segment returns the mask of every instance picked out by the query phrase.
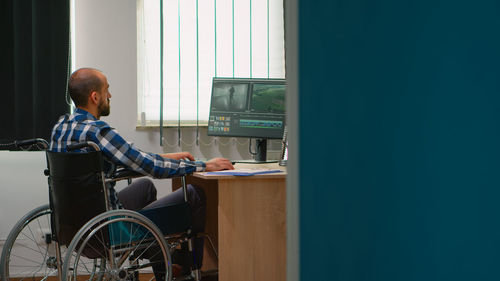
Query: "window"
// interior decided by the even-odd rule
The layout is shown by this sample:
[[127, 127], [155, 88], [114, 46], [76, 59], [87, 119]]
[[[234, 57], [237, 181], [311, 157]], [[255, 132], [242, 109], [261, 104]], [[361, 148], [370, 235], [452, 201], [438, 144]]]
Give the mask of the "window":
[[[163, 119], [165, 125], [207, 125], [210, 101], [212, 77], [262, 78], [285, 78], [283, 0], [162, 0], [138, 0], [138, 125], [158, 125], [160, 119], [161, 83], [163, 83]], [[160, 80], [161, 51], [161, 29], [163, 29], [163, 81]], [[160, 5], [163, 5], [163, 27], [161, 26]]]

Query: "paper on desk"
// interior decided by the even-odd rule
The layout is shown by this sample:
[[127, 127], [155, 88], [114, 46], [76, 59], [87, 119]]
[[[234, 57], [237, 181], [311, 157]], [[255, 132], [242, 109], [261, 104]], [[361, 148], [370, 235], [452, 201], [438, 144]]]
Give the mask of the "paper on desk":
[[233, 170], [228, 170], [212, 172], [207, 172], [204, 174], [209, 175], [223, 175], [242, 176], [249, 176], [262, 174], [277, 173], [282, 172], [282, 170], [276, 169], [237, 169]]

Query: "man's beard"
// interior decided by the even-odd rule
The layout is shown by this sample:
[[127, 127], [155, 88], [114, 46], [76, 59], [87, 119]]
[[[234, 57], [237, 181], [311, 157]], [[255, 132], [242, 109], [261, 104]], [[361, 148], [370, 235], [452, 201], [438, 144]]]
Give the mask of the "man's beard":
[[110, 113], [110, 102], [108, 98], [105, 102], [100, 103], [98, 107], [100, 117], [101, 116], [108, 116]]

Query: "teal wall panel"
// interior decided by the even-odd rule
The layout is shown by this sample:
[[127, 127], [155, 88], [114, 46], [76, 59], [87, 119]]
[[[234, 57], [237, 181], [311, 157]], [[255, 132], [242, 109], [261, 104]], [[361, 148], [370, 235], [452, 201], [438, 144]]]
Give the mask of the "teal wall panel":
[[298, 4], [299, 42], [300, 212], [300, 280], [500, 280], [500, 3], [496, 1], [389, 1], [333, 0], [309, 1], [301, 0]]

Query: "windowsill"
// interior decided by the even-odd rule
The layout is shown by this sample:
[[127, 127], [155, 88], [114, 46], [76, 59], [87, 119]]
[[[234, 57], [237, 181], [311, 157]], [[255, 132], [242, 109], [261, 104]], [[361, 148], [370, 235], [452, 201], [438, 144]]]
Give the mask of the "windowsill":
[[[200, 121], [197, 125], [195, 120], [194, 122], [187, 121], [183, 122], [181, 122], [180, 127], [183, 128], [188, 128], [199, 127], [204, 128], [208, 127], [208, 122], [206, 121]], [[151, 129], [155, 128], [159, 128], [160, 125], [158, 121], [149, 121], [151, 122], [146, 122], [146, 124], [138, 124], [136, 125], [136, 129], [141, 130]], [[169, 121], [165, 121], [163, 124], [163, 128], [178, 128], [179, 124], [176, 122]]]

